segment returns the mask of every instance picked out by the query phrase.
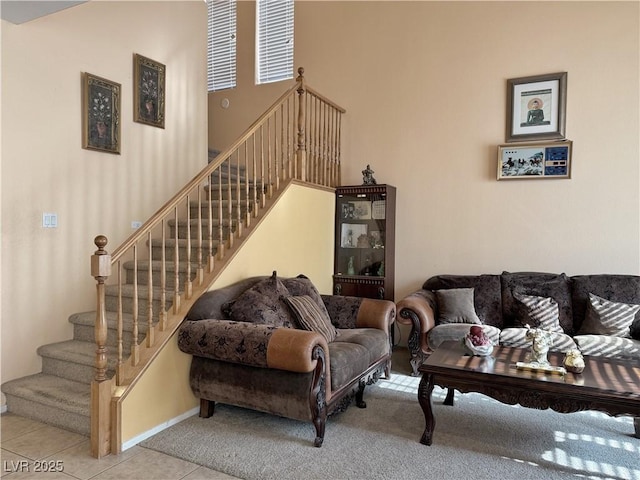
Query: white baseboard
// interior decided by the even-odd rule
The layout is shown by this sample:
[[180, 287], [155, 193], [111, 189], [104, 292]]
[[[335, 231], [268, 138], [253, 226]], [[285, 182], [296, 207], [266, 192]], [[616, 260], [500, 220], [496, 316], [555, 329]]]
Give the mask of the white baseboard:
[[122, 444], [122, 452], [134, 446], [152, 436], [186, 419], [194, 415], [199, 413], [200, 408], [195, 406], [194, 408], [149, 430], [127, 441]]

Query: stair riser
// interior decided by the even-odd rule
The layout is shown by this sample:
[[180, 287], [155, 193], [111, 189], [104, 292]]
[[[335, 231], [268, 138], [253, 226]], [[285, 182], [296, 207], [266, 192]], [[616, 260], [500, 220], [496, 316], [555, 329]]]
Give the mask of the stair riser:
[[[95, 342], [95, 331], [94, 327], [82, 325], [74, 325], [74, 339], [91, 343]], [[107, 329], [107, 339], [106, 344], [108, 348], [109, 352], [117, 352], [118, 341], [117, 340], [117, 330], [113, 329]], [[129, 356], [130, 346], [132, 344], [133, 336], [132, 331], [123, 331], [123, 356]], [[139, 338], [138, 343], [142, 342], [145, 337], [146, 333], [139, 333], [138, 338]], [[145, 327], [146, 325], [146, 317], [145, 319]], [[142, 330], [140, 326], [138, 330]]]
[[[200, 206], [191, 204], [190, 209], [190, 218], [193, 220], [198, 218], [198, 209], [201, 213], [201, 220], [206, 221], [209, 217], [209, 208], [207, 203], [203, 202]], [[241, 215], [246, 216], [247, 211], [253, 211], [253, 200], [251, 196], [248, 207], [246, 200], [241, 201], [240, 205]], [[218, 202], [214, 202], [212, 205], [212, 209], [211, 216], [214, 221], [219, 217], [219, 211]], [[222, 204], [222, 218], [226, 218], [228, 210], [228, 202], [224, 201]], [[233, 216], [237, 216], [237, 202], [233, 200], [232, 205]]]
[[[161, 260], [162, 256], [162, 247], [158, 246], [152, 246], [152, 260]], [[175, 257], [175, 248], [166, 246], [165, 249], [165, 261], [173, 261]], [[187, 259], [187, 249], [180, 247], [178, 250], [178, 257], [181, 263]], [[192, 246], [191, 251], [191, 260], [194, 261], [198, 258], [198, 248]], [[205, 248], [203, 245], [202, 253], [203, 263], [206, 263], [206, 259], [209, 254], [208, 244]], [[214, 243], [214, 257], [217, 249]]]
[[87, 416], [68, 412], [63, 412], [61, 409], [30, 400], [15, 396], [10, 394], [6, 394], [8, 411], [15, 414], [43, 422], [44, 423], [87, 436], [90, 436], [90, 424], [89, 407], [87, 404]]
[[[174, 272], [170, 272], [166, 272], [165, 284], [167, 289], [173, 290], [176, 283]], [[138, 285], [148, 285], [148, 271], [144, 270], [138, 270]], [[152, 281], [153, 286], [160, 287], [161, 285], [161, 272], [155, 269], [152, 273]], [[126, 283], [134, 284], [134, 274], [133, 270], [126, 270]], [[183, 282], [186, 276], [186, 272], [179, 272], [179, 289], [183, 289]], [[191, 277], [192, 281], [195, 279], [197, 266], [192, 264], [191, 271]]]
[[[94, 377], [95, 371], [93, 366], [85, 365], [69, 362], [63, 360], [45, 357], [42, 357], [42, 373], [53, 375], [70, 380], [79, 382], [86, 383], [88, 388]], [[107, 378], [110, 378], [115, 372], [113, 368], [108, 368], [107, 373]]]
[[[147, 319], [148, 302], [146, 298], [143, 298], [138, 301], [138, 321], [141, 323], [146, 323]], [[106, 311], [117, 311], [118, 305], [118, 298], [114, 295], [106, 294], [105, 299]], [[133, 300], [128, 297], [122, 297], [122, 309], [123, 313], [133, 313]], [[158, 320], [160, 309], [160, 303], [159, 299], [155, 299], [152, 303], [153, 311], [153, 320], [155, 324]], [[171, 293], [167, 293], [166, 298], [166, 306], [167, 310], [171, 306], [173, 297]]]
[[[186, 225], [180, 225], [178, 228], [178, 239], [186, 239], [188, 233]], [[192, 226], [190, 234], [191, 235], [192, 243], [196, 241], [198, 233], [197, 226]], [[202, 229], [202, 239], [206, 242], [207, 237], [208, 239], [209, 231], [208, 226], [203, 225], [201, 231]], [[219, 226], [217, 225], [212, 228], [212, 231], [214, 238], [217, 238], [219, 234]], [[171, 226], [169, 229], [169, 238], [175, 238], [175, 227]], [[223, 225], [223, 235], [228, 236], [230, 228], [227, 225]], [[226, 220], [225, 223], [229, 223]]]

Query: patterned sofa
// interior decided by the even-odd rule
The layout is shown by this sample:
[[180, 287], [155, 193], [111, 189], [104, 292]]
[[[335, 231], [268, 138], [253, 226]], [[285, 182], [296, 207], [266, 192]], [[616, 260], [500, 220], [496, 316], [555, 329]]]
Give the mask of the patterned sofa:
[[469, 332], [470, 324], [480, 324], [494, 344], [519, 347], [531, 345], [525, 336], [526, 324], [554, 332], [552, 350], [564, 352], [576, 347], [585, 355], [599, 355], [640, 360], [640, 276], [607, 274], [568, 276], [564, 274], [527, 272], [504, 272], [500, 274], [468, 275], [440, 275], [429, 278], [419, 290], [409, 295], [397, 303], [398, 321], [411, 327], [408, 343], [413, 374], [417, 375], [420, 364], [443, 341], [460, 340]]
[[201, 296], [187, 314], [178, 334], [178, 346], [184, 352], [192, 355], [190, 382], [193, 393], [201, 399], [200, 417], [211, 417], [216, 401], [290, 418], [312, 422], [316, 429], [315, 446], [320, 447], [323, 441], [326, 420], [332, 413], [346, 409], [355, 396], [357, 406], [364, 408], [363, 394], [365, 385], [375, 382], [383, 375], [389, 378], [391, 366], [391, 328], [395, 318], [395, 304], [390, 301], [341, 296], [320, 295], [309, 279], [303, 276], [281, 279], [275, 273], [270, 277], [253, 277], [223, 288], [207, 292]]

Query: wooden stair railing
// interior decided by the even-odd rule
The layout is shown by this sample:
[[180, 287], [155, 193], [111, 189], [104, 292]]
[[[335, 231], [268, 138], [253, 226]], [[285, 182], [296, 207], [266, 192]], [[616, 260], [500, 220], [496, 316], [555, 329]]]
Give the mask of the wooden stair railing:
[[[294, 180], [330, 187], [340, 185], [340, 140], [341, 116], [345, 110], [307, 86], [303, 76], [304, 70], [299, 67], [295, 85], [287, 91], [267, 110], [228, 148], [222, 152], [110, 255], [107, 251], [107, 238], [101, 235], [94, 238], [98, 249], [91, 259], [91, 272], [97, 283], [97, 291], [95, 376], [91, 388], [91, 453], [96, 459], [121, 450], [121, 442], [114, 399], [133, 385], [178, 327], [186, 312], [200, 295], [210, 287], [233, 256], [233, 252], [280, 189]], [[115, 318], [117, 347], [115, 372], [108, 372], [107, 345], [109, 318]], [[129, 359], [123, 357], [125, 327], [133, 333]], [[113, 270], [116, 278], [107, 284]], [[144, 343], [138, 342], [145, 331]]]

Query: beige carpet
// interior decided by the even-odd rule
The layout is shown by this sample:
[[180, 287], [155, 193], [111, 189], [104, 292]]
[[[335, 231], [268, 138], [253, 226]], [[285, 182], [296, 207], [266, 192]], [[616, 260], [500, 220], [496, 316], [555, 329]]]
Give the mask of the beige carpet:
[[194, 416], [144, 441], [141, 445], [245, 479], [471, 479], [525, 479], [603, 478], [640, 480], [640, 439], [633, 437], [633, 423], [630, 417], [613, 418], [597, 412], [562, 414], [505, 405], [479, 394], [456, 394], [456, 406], [442, 406], [445, 391], [436, 387], [434, 394], [436, 425], [433, 446], [427, 447], [418, 442], [424, 428], [424, 418], [417, 400], [418, 378], [396, 373], [390, 381], [383, 380], [365, 390], [367, 409], [359, 409], [353, 405], [348, 410], [328, 420], [323, 447], [312, 447], [315, 432], [311, 424], [219, 404], [213, 417], [205, 420]]

